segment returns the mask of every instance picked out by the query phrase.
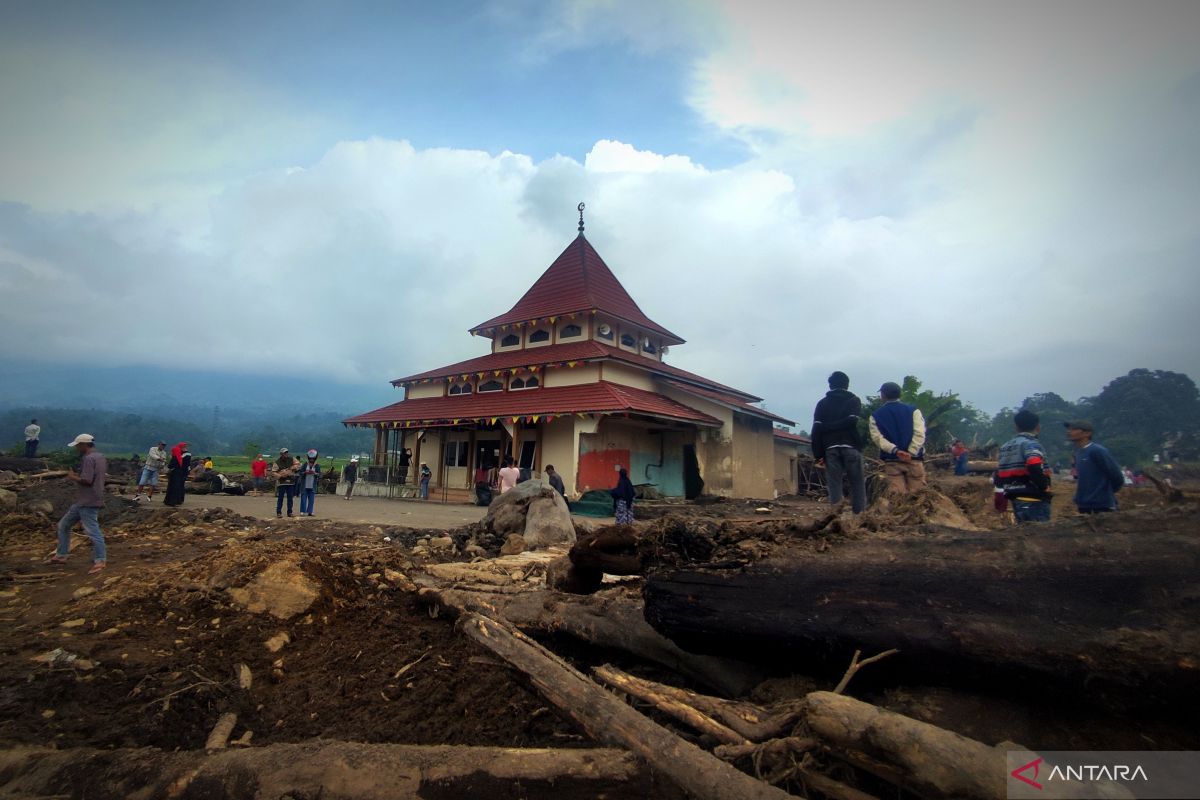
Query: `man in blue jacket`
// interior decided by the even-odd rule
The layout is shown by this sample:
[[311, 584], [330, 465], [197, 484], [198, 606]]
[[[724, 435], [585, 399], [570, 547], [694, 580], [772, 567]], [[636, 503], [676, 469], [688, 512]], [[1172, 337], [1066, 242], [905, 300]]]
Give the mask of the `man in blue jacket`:
[[872, 414], [869, 424], [869, 432], [872, 440], [879, 448], [889, 493], [896, 494], [913, 493], [927, 484], [923, 462], [926, 433], [924, 419], [920, 410], [914, 406], [900, 401], [901, 387], [893, 382], [886, 382], [880, 388], [880, 395], [886, 402]]
[[849, 377], [841, 371], [835, 371], [828, 378], [829, 392], [816, 404], [811, 439], [812, 451], [818, 467], [826, 467], [830, 505], [837, 505], [843, 498], [843, 478], [849, 478], [853, 514], [859, 514], [865, 509], [865, 488], [858, 425], [861, 409], [861, 400], [848, 390]]
[[1086, 514], [1115, 511], [1117, 507], [1115, 495], [1124, 485], [1124, 473], [1106, 448], [1092, 441], [1094, 430], [1090, 422], [1080, 420], [1064, 422], [1068, 438], [1075, 447], [1076, 490], [1074, 499], [1080, 513]]

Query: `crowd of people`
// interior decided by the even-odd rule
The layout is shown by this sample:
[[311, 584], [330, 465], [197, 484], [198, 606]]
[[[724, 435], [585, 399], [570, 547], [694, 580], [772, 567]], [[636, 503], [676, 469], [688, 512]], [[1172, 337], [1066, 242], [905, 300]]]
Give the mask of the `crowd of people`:
[[[848, 482], [853, 514], [861, 513], [867, 505], [859, 423], [863, 413], [861, 400], [849, 390], [849, 377], [839, 370], [828, 377], [829, 392], [817, 403], [812, 430], [812, 450], [818, 466], [825, 469], [830, 503], [835, 505], [843, 501]], [[1017, 523], [1048, 522], [1054, 493], [1053, 472], [1039, 439], [1041, 421], [1035, 412], [1023, 408], [1014, 414], [1014, 436], [1001, 445], [993, 481], [998, 499], [997, 510], [1005, 510], [1010, 503]], [[901, 401], [902, 388], [894, 382], [885, 382], [879, 390], [883, 403], [868, 417], [867, 431], [882, 463], [887, 493], [894, 495], [910, 494], [926, 485], [925, 459], [926, 425], [920, 408]], [[1074, 503], [1081, 514], [1117, 511], [1116, 493], [1132, 481], [1132, 472], [1121, 467], [1105, 447], [1093, 441], [1094, 427], [1086, 419], [1064, 422], [1064, 433], [1073, 446]], [[967, 475], [969, 448], [959, 439], [954, 439], [950, 452], [956, 475]]]
[[[828, 377], [829, 390], [815, 407], [811, 439], [816, 465], [826, 471], [829, 501], [833, 506], [842, 502], [848, 491], [852, 513], [861, 514], [867, 505], [860, 422], [863, 414], [861, 400], [849, 390], [849, 377], [837, 370]], [[993, 478], [999, 511], [1011, 506], [1017, 523], [1048, 522], [1055, 493], [1054, 471], [1038, 438], [1041, 432], [1039, 415], [1025, 408], [1013, 414], [1014, 436], [1001, 445]], [[926, 485], [925, 457], [926, 425], [920, 408], [901, 400], [901, 386], [888, 381], [879, 388], [882, 404], [867, 418], [867, 435], [878, 452], [888, 495], [911, 494]], [[97, 514], [103, 506], [107, 462], [90, 434], [81, 434], [68, 444], [81, 456], [80, 471], [69, 470], [67, 477], [78, 486], [75, 501], [58, 523], [58, 547], [47, 563], [65, 564], [69, 555], [70, 529], [78, 522], [93, 542], [93, 574], [106, 568], [106, 549]], [[1074, 503], [1080, 513], [1091, 514], [1117, 511], [1116, 492], [1134, 481], [1130, 470], [1122, 468], [1105, 447], [1094, 441], [1094, 426], [1084, 419], [1064, 423], [1065, 435], [1073, 446]], [[295, 498], [299, 498], [299, 515], [312, 517], [323, 471], [315, 448], [296, 458], [283, 446], [272, 463], [260, 452], [251, 463], [252, 496], [261, 496], [269, 476], [275, 479], [276, 517], [295, 517]], [[167, 452], [165, 440], [150, 447], [137, 480], [135, 501], [151, 500], [165, 471], [168, 480], [163, 504], [177, 507], [184, 502], [188, 477], [214, 471], [211, 457], [194, 462], [186, 442], [179, 442]], [[530, 478], [530, 469], [518, 467], [510, 456], [497, 468], [483, 463], [474, 475], [477, 503], [489, 505], [495, 492], [504, 494]], [[610, 493], [617, 524], [631, 524], [634, 520], [635, 489], [623, 466]], [[342, 470], [346, 501], [351, 499], [360, 473], [357, 455]], [[969, 449], [957, 438], [950, 447], [955, 474], [966, 474]], [[25, 429], [26, 456], [36, 456], [41, 429], [35, 418]], [[419, 463], [419, 498], [428, 499], [432, 472], [427, 463]], [[545, 467], [546, 483], [565, 497], [564, 483], [552, 465]], [[406, 476], [409, 463], [406, 457], [402, 473]], [[225, 487], [225, 476], [213, 473]]]

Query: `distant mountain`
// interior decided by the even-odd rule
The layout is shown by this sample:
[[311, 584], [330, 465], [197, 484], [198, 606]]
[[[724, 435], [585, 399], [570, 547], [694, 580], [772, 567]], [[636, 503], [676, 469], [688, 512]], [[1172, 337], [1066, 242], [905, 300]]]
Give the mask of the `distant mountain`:
[[383, 381], [376, 385], [351, 385], [309, 378], [295, 378], [167, 369], [156, 367], [100, 367], [45, 365], [29, 362], [0, 361], [0, 409], [46, 406], [131, 411], [181, 417], [204, 411], [211, 417], [213, 406], [220, 406], [222, 414], [235, 412], [265, 419], [284, 411], [297, 413], [331, 411], [352, 415], [400, 400], [402, 394]]
[[344, 429], [340, 419], [401, 400], [403, 394], [384, 382], [379, 386], [349, 385], [303, 378], [288, 378], [143, 367], [67, 367], [0, 361], [0, 448], [6, 449], [22, 439], [21, 432], [30, 418], [37, 417], [43, 426], [43, 447], [59, 448], [81, 431], [93, 433], [109, 452], [142, 452], [161, 437], [172, 443], [186, 438], [197, 452], [240, 453], [251, 442], [266, 450], [286, 446], [294, 450], [312, 447], [332, 454], [369, 450], [372, 444], [371, 431]]

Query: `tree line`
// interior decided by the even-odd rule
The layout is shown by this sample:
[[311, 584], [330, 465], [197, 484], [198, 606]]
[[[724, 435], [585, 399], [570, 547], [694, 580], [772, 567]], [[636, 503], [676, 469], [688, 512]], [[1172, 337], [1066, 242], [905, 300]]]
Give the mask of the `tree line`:
[[[1070, 401], [1053, 392], [1036, 393], [990, 417], [954, 392], [937, 393], [924, 387], [914, 375], [904, 378], [901, 400], [920, 407], [927, 423], [927, 450], [944, 451], [956, 437], [975, 449], [988, 450], [1013, 436], [1013, 414], [1026, 408], [1040, 415], [1042, 431], [1041, 440], [1051, 463], [1069, 464], [1072, 449], [1065, 439], [1063, 422], [1086, 418], [1096, 427], [1096, 439], [1104, 444], [1121, 464], [1136, 467], [1152, 464], [1154, 454], [1173, 461], [1200, 461], [1200, 390], [1187, 374], [1161, 370], [1135, 369], [1105, 385], [1098, 395]], [[878, 396], [867, 397], [864, 418], [883, 403]]]
[[345, 429], [340, 423], [342, 415], [332, 412], [287, 415], [270, 422], [248, 420], [225, 425], [215, 430], [209, 425], [161, 416], [92, 409], [30, 407], [0, 411], [0, 443], [8, 442], [7, 452], [18, 456], [24, 449], [23, 431], [30, 419], [38, 418], [41, 429], [39, 454], [60, 450], [80, 432], [95, 435], [99, 449], [110, 454], [143, 453], [160, 439], [171, 445], [187, 440], [194, 455], [236, 454], [245, 452], [251, 443], [257, 451], [268, 452], [285, 446], [294, 451], [312, 448], [331, 455], [346, 455], [370, 450], [373, 445], [372, 430]]

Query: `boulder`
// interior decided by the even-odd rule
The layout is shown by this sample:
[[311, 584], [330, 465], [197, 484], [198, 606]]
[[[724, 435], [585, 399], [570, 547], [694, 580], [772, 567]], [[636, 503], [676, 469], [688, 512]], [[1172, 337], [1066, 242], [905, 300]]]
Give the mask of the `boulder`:
[[554, 489], [540, 479], [532, 479], [519, 484], [507, 492], [497, 495], [490, 504], [488, 513], [483, 522], [486, 528], [500, 537], [515, 533], [524, 535], [526, 531], [526, 516], [530, 505], [534, 500], [558, 498], [565, 508], [565, 503]]
[[0, 510], [12, 510], [16, 508], [18, 497], [15, 493], [6, 489], [0, 489]]
[[48, 500], [35, 500], [25, 504], [25, 509], [31, 513], [35, 513], [49, 515], [53, 514], [54, 508], [52, 503]]
[[228, 589], [231, 599], [253, 613], [268, 613], [280, 620], [284, 620], [306, 611], [319, 596], [320, 586], [307, 575], [294, 560], [285, 560], [272, 564], [253, 581], [244, 586]]
[[8, 470], [0, 470], [0, 484], [7, 484], [16, 481], [18, 473]]
[[552, 491], [550, 497], [538, 497], [530, 501], [527, 512], [524, 538], [529, 548], [538, 548], [560, 543], [575, 544], [576, 535], [570, 511], [564, 499], [556, 492]]

